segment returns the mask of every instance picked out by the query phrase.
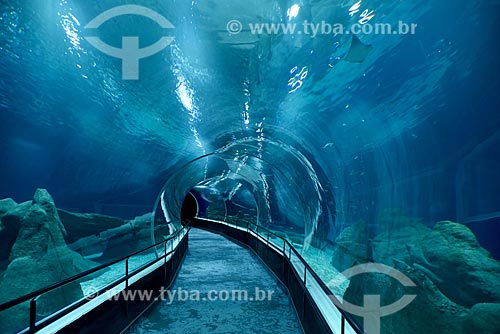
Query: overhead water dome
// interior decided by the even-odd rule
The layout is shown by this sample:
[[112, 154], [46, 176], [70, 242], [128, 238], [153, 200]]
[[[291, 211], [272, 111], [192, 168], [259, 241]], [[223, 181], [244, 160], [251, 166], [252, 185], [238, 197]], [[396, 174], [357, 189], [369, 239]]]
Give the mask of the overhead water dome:
[[[498, 333], [497, 318], [500, 305], [500, 249], [497, 241], [500, 230], [500, 85], [498, 47], [499, 1], [356, 1], [269, 0], [61, 1], [11, 0], [0, 4], [0, 199], [0, 288], [0, 304], [73, 275], [146, 247], [180, 230], [193, 215], [244, 226], [249, 222], [262, 226], [289, 240], [336, 295], [362, 306], [365, 294], [378, 294], [387, 306], [407, 291], [392, 279], [378, 275], [358, 275], [339, 287], [334, 279], [338, 273], [362, 263], [380, 263], [396, 269], [415, 282], [417, 298], [404, 309], [381, 319], [381, 333]], [[46, 302], [46, 313], [85, 293], [85, 282]], [[23, 260], [31, 262], [37, 270], [25, 271]]]

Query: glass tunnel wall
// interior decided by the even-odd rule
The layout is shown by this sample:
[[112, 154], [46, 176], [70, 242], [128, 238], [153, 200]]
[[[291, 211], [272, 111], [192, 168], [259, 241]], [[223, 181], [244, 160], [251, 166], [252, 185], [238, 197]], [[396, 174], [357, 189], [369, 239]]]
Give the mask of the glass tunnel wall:
[[242, 138], [208, 155], [199, 158], [177, 169], [168, 179], [157, 202], [157, 211], [161, 208], [162, 214], [171, 218], [168, 219], [180, 221], [180, 208], [189, 191], [196, 193], [203, 208], [203, 215], [210, 218], [246, 218], [252, 222], [275, 230], [301, 246], [309, 246], [312, 242], [319, 243], [327, 238], [330, 225], [334, 226], [334, 219], [335, 203], [328, 181], [320, 182], [318, 175], [307, 158], [294, 147], [262, 138]]
[[[1, 303], [160, 241], [181, 228], [181, 206], [190, 191], [199, 201], [198, 215], [244, 224], [248, 220], [272, 230], [292, 243], [335, 294], [360, 306], [365, 294], [380, 294], [384, 305], [394, 302], [406, 292], [395, 281], [380, 275], [358, 275], [340, 285], [334, 277], [356, 264], [374, 262], [391, 266], [415, 281], [417, 298], [403, 310], [382, 319], [382, 333], [497, 333], [499, 308], [500, 154], [500, 84], [497, 33], [500, 21], [498, 1], [312, 1], [302, 0], [190, 1], [66, 0], [58, 1], [0, 1], [0, 199], [0, 278]], [[251, 32], [250, 23], [295, 24], [304, 29], [303, 22], [341, 24], [349, 29], [357, 25], [417, 23], [416, 34], [299, 34], [269, 31]], [[175, 38], [163, 51], [139, 61], [139, 80], [123, 80], [122, 59], [112, 58], [93, 47], [86, 37], [97, 36], [114, 47], [122, 46], [122, 36], [139, 36], [141, 48], [152, 44], [166, 34]], [[123, 264], [90, 280], [85, 280], [58, 294], [45, 297], [40, 317], [87, 293], [92, 285], [103, 284], [125, 269]], [[162, 29], [156, 22], [139, 15], [118, 16], [96, 29], [85, 28], [94, 17], [118, 5], [142, 5], [172, 21], [173, 29]], [[0, 314], [0, 326], [16, 329], [27, 317], [26, 304], [11, 314]], [[245, 29], [237, 33], [228, 30], [230, 20], [238, 20]], [[156, 253], [141, 254], [134, 262], [138, 266]]]

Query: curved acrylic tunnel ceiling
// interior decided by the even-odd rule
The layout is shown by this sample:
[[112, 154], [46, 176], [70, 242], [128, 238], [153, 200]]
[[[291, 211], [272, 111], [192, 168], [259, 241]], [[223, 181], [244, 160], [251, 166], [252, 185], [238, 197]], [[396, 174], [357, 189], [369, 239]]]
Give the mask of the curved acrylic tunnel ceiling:
[[[96, 212], [129, 220], [102, 240], [98, 233], [83, 237], [67, 247], [83, 240], [82, 256], [98, 256], [103, 261], [138, 250], [173, 233], [181, 224], [182, 204], [190, 191], [198, 201], [200, 214], [249, 219], [289, 239], [325, 284], [354, 264], [374, 261], [395, 267], [417, 283], [418, 297], [409, 307], [380, 321], [387, 333], [455, 332], [459, 333], [493, 332], [497, 329], [465, 329], [465, 324], [496, 325], [498, 304], [500, 195], [500, 64], [498, 34], [500, 27], [499, 0], [436, 1], [316, 0], [8, 0], [0, 3], [0, 199], [10, 197], [19, 203], [32, 199], [36, 188], [46, 188], [59, 208], [78, 213]], [[166, 36], [175, 38], [163, 51], [139, 61], [139, 80], [123, 80], [123, 61], [97, 50], [86, 37], [97, 37], [115, 48], [121, 47], [138, 37], [142, 49]], [[380, 24], [402, 29], [417, 24], [415, 34], [329, 33], [312, 34], [253, 30], [254, 24], [294, 25], [303, 32], [304, 23], [340, 24], [348, 31], [359, 24], [368, 27]], [[396, 301], [404, 292], [394, 279], [385, 282], [378, 277], [353, 279], [335, 288], [344, 301], [351, 295], [362, 305], [362, 288], [380, 293], [381, 301]], [[142, 5], [169, 20], [174, 28], [140, 15], [125, 15], [114, 18], [96, 28], [85, 28], [94, 18], [119, 5]], [[0, 272], [10, 263], [9, 245], [0, 260]], [[1, 221], [0, 233], [14, 241], [15, 234]], [[45, 238], [27, 238], [19, 231], [19, 238], [29, 246]], [[17, 280], [18, 274], [7, 274], [18, 286], [35, 287]], [[494, 308], [482, 308], [485, 303], [496, 303]], [[149, 229], [149, 212], [155, 211]], [[125, 229], [127, 236], [114, 238]]]
[[[12, 1], [2, 5], [0, 43], [0, 146], [7, 159], [1, 159], [2, 197], [28, 199], [36, 187], [47, 187], [61, 206], [91, 212], [99, 204], [143, 204], [149, 210], [160, 189], [167, 180], [169, 216], [177, 217], [185, 194], [201, 182], [224, 184], [223, 194], [241, 181], [256, 199], [261, 224], [285, 222], [309, 237], [315, 228], [323, 228], [323, 237], [337, 228], [363, 220], [374, 226], [387, 211], [397, 210], [431, 223], [443, 219], [461, 219], [498, 213], [497, 165], [488, 155], [498, 144], [497, 128], [500, 122], [498, 89], [498, 53], [490, 50], [498, 45], [494, 35], [499, 23], [489, 3], [472, 2], [450, 6], [447, 2], [411, 1], [362, 2], [360, 14], [366, 9], [375, 13], [371, 22], [398, 24], [399, 20], [420, 25], [416, 35], [359, 35], [361, 42], [372, 47], [363, 62], [346, 56], [354, 42], [351, 35], [305, 36], [263, 33], [256, 37], [247, 30], [231, 35], [226, 30], [227, 21], [238, 19], [246, 26], [253, 22], [336, 22], [351, 27], [360, 18], [352, 13], [353, 2], [311, 1], [140, 1], [172, 21], [175, 40], [165, 50], [140, 62], [140, 81], [123, 81], [121, 61], [101, 53], [85, 40], [90, 33], [113, 45], [120, 45], [122, 36], [139, 36], [144, 46], [156, 42], [165, 31], [146, 18], [128, 15], [104, 24], [97, 31], [87, 32], [84, 26], [99, 14], [117, 5], [117, 1], [88, 1], [64, 0], [56, 2], [38, 1]], [[488, 200], [478, 195], [487, 191]], [[482, 175], [493, 175], [484, 182]]]
[[[221, 201], [221, 215], [227, 215], [226, 203], [231, 202], [246, 208], [255, 208], [255, 217], [258, 224], [302, 236], [302, 241], [312, 242], [314, 236], [318, 240], [327, 239], [329, 227], [335, 222], [335, 199], [328, 180], [323, 172], [318, 175], [308, 159], [296, 148], [286, 144], [265, 139], [260, 131], [260, 138], [244, 138], [236, 140], [214, 152], [200, 157], [184, 165], [171, 169], [175, 171], [170, 174], [157, 202], [157, 211], [160, 207], [166, 221], [180, 221], [180, 210], [186, 196], [193, 188], [208, 201]], [[237, 197], [244, 201], [238, 204]], [[314, 235], [318, 231], [322, 231], [321, 235]]]

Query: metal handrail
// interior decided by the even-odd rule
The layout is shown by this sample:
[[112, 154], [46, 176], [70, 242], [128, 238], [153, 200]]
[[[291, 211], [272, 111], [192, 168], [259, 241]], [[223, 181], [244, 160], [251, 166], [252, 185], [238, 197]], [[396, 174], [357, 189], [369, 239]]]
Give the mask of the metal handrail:
[[[362, 334], [363, 331], [358, 323], [354, 320], [353, 320], [349, 314], [337, 306], [340, 302], [333, 293], [313, 269], [298, 252], [292, 244], [286, 239], [278, 235], [265, 227], [258, 225], [247, 220], [245, 220], [247, 229], [248, 232], [252, 231], [260, 237], [265, 238], [259, 233], [259, 229], [263, 230], [279, 239], [283, 241], [295, 255], [300, 261], [304, 267], [304, 284], [306, 284], [306, 274], [308, 270], [310, 274], [318, 284], [325, 294], [331, 298], [337, 300], [334, 303], [342, 316], [342, 321], [347, 321], [351, 327], [355, 330], [357, 334]], [[284, 245], [284, 250], [280, 250], [284, 257], [291, 260], [291, 253], [287, 256]], [[238, 227], [244, 227], [230, 222], [226, 220], [226, 216], [222, 222]], [[197, 217], [197, 219], [208, 219], [213, 220], [212, 218]], [[255, 231], [248, 227], [251, 225], [256, 227]], [[341, 324], [342, 329], [342, 333], [344, 333], [344, 323]], [[269, 247], [269, 240], [267, 237], [267, 244]], [[276, 247], [274, 248], [278, 249], [280, 248]]]
[[[117, 286], [125, 281], [128, 287], [128, 279], [133, 276], [161, 260], [174, 252], [173, 245], [171, 245], [171, 251], [160, 256], [142, 265], [131, 272], [128, 269], [128, 263], [129, 259], [135, 256], [162, 245], [165, 249], [168, 242], [176, 238], [184, 231], [189, 232], [189, 225], [184, 225], [183, 228], [177, 231], [166, 239], [140, 250], [118, 259], [83, 272], [60, 281], [44, 288], [35, 291], [4, 303], [0, 305], [0, 312], [4, 311], [25, 302], [30, 301], [30, 329], [34, 328], [36, 315], [36, 302], [38, 298], [47, 293], [68, 284], [107, 268], [124, 261], [126, 262], [126, 271], [125, 275], [115, 280], [101, 289], [100, 292]], [[85, 297], [52, 313], [44, 319], [49, 319], [58, 313], [74, 304], [86, 299]]]

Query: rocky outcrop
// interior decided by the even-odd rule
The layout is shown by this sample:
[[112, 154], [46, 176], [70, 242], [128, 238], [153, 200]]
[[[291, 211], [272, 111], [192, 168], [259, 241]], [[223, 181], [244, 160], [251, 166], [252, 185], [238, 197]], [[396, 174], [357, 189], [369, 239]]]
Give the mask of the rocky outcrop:
[[440, 279], [435, 283], [445, 295], [458, 304], [470, 307], [477, 303], [500, 303], [500, 263], [491, 257], [488, 251], [481, 247], [472, 231], [464, 225], [448, 221], [443, 221], [436, 224], [433, 230], [422, 241], [422, 253], [432, 268], [428, 268]]
[[342, 272], [357, 263], [367, 263], [369, 254], [367, 224], [364, 222], [358, 222], [358, 223], [344, 229], [337, 238], [334, 243], [334, 248], [332, 260], [333, 266]]
[[[102, 256], [102, 260], [112, 260], [123, 256], [123, 254], [129, 254], [143, 249], [153, 244], [151, 236], [151, 214], [146, 214], [133, 220], [125, 226], [109, 231], [113, 233]], [[160, 224], [155, 226], [154, 235], [165, 236], [169, 235], [174, 232], [170, 230], [170, 226], [165, 224]]]
[[[19, 234], [22, 219], [30, 209], [31, 214], [52, 224], [57, 222], [61, 234], [57, 234], [53, 237], [57, 240], [57, 244], [63, 244], [60, 238], [62, 234], [65, 243], [69, 243], [69, 248], [85, 257], [107, 261], [144, 248], [152, 244], [150, 228], [151, 218], [151, 212], [129, 221], [114, 217], [90, 213], [74, 213], [60, 209], [56, 209], [48, 192], [40, 190], [35, 195], [33, 200], [18, 205], [14, 201], [9, 199], [0, 201], [1, 211], [4, 215], [0, 229], [0, 240], [4, 241], [0, 245], [0, 273], [5, 270], [9, 262], [18, 256], [17, 252], [39, 254], [41, 245], [45, 245], [46, 231], [35, 235], [42, 240], [33, 239], [32, 242], [26, 242], [27, 236], [23, 237], [16, 242]], [[23, 234], [31, 235], [38, 225], [34, 223], [31, 227], [25, 226]], [[169, 231], [158, 231], [158, 233], [169, 234]], [[35, 203], [40, 210], [32, 208]], [[165, 228], [158, 226], [160, 230]]]
[[8, 221], [5, 225], [2, 218], [10, 211], [16, 208], [18, 205], [13, 199], [8, 198], [6, 199], [0, 200], [0, 241], [1, 239], [0, 248], [0, 273], [5, 269], [11, 249], [16, 239], [19, 228], [18, 221], [11, 224]]
[[126, 254], [129, 254], [152, 245], [150, 225], [152, 217], [150, 212], [122, 225], [101, 232], [97, 235], [93, 235], [80, 239], [69, 245], [70, 248], [85, 256], [98, 255], [102, 253], [99, 257], [101, 261], [111, 260], [122, 257]]
[[371, 242], [373, 261], [390, 265], [394, 265], [394, 259], [404, 262], [411, 265], [415, 262], [415, 258], [422, 258], [420, 248], [423, 241], [431, 231], [431, 229], [423, 224], [412, 222], [405, 226], [400, 226], [396, 229], [389, 231], [385, 231], [375, 236]]
[[60, 219], [55, 205], [52, 197], [47, 190], [41, 189], [37, 189], [34, 196], [32, 204], [39, 204], [45, 211], [50, 221], [57, 222], [63, 236], [67, 234], [66, 230]]
[[24, 206], [22, 211], [18, 210], [14, 211], [17, 216], [10, 215], [14, 221], [19, 221], [19, 232], [11, 251], [9, 259], [11, 261], [17, 258], [28, 256], [38, 259], [42, 256], [47, 253], [48, 248], [65, 246], [63, 231], [59, 220], [55, 215], [55, 207], [52, 201], [52, 207], [46, 196], [51, 196], [45, 191], [38, 189], [35, 194], [35, 197], [29, 206]]
[[[85, 265], [81, 268], [82, 261], [75, 256], [61, 251], [58, 252], [54, 250], [47, 253], [44, 257], [35, 262], [31, 257], [23, 257], [16, 259], [10, 263], [0, 283], [0, 287], [2, 291], [0, 302], [5, 302], [45, 287], [83, 271], [91, 268]], [[40, 317], [48, 315], [62, 308], [83, 297], [83, 293], [80, 286], [79, 282], [73, 282], [51, 292], [44, 294], [37, 302], [37, 313]], [[29, 303], [24, 303], [0, 313], [0, 332], [5, 333], [12, 333], [27, 326], [29, 317]], [[81, 270], [76, 270], [79, 265]]]
[[478, 333], [496, 334], [500, 334], [500, 304], [481, 303], [473, 306], [470, 311], [464, 322], [463, 327], [464, 333]]
[[[426, 333], [452, 333], [457, 334], [480, 333], [498, 333], [491, 330], [492, 314], [500, 314], [497, 308], [500, 301], [500, 290], [497, 285], [500, 280], [500, 263], [491, 257], [489, 253], [481, 247], [473, 233], [467, 226], [449, 221], [438, 222], [432, 229], [414, 220], [407, 220], [405, 224], [393, 224], [392, 228], [378, 234], [369, 241], [365, 241], [364, 249], [361, 244], [365, 237], [365, 231], [362, 225], [358, 224], [344, 230], [335, 243], [340, 245], [334, 251], [332, 263], [342, 271], [349, 262], [360, 263], [366, 262], [365, 251], [372, 256], [372, 261], [389, 265], [404, 273], [417, 284], [416, 292], [417, 297], [407, 308], [382, 320], [383, 333], [421, 333], [423, 324], [432, 322], [432, 327], [426, 329]], [[385, 275], [368, 275], [364, 274], [351, 279], [350, 284], [344, 298], [357, 305], [363, 305], [363, 295], [368, 294], [381, 294], [383, 306], [389, 304], [400, 298], [402, 294], [401, 285]], [[475, 314], [481, 312], [489, 314], [474, 320]], [[356, 250], [358, 246], [362, 251]], [[350, 248], [347, 252], [344, 248]]]
[[[90, 269], [98, 264], [83, 258], [86, 256], [106, 261], [112, 260], [142, 249], [152, 244], [151, 231], [152, 214], [147, 214], [128, 221], [113, 217], [96, 214], [79, 214], [57, 209], [51, 196], [46, 190], [37, 189], [32, 200], [19, 204], [9, 199], [0, 201], [0, 241], [0, 303], [14, 299]], [[37, 309], [39, 316], [47, 315], [84, 296], [78, 281], [41, 296], [37, 303]], [[0, 313], [0, 332], [14, 332], [26, 326], [29, 315], [29, 302]], [[158, 224], [155, 231], [167, 236], [171, 233], [169, 225]], [[68, 247], [67, 241], [72, 242]]]
[[[345, 300], [353, 304], [363, 306], [364, 295], [380, 295], [381, 301], [381, 306], [392, 304], [406, 294], [411, 295], [416, 295], [415, 299], [406, 307], [390, 315], [381, 318], [381, 333], [394, 333], [419, 334], [424, 332], [428, 334], [470, 334], [462, 331], [463, 322], [468, 313], [468, 309], [449, 300], [424, 273], [408, 266], [402, 266], [397, 269], [416, 283], [417, 287], [404, 287], [401, 283], [386, 275], [378, 274], [366, 274], [354, 276], [344, 296]], [[361, 317], [356, 319], [362, 324]]]
[[24, 202], [14, 207], [3, 215], [1, 219], [3, 225], [5, 229], [9, 229], [16, 232], [16, 236], [20, 228], [21, 218], [31, 205], [33, 203], [30, 201]]
[[114, 217], [91, 213], [86, 213], [82, 214], [78, 213], [74, 213], [61, 209], [57, 209], [58, 213], [61, 220], [66, 228], [67, 234], [65, 238], [68, 243], [72, 243], [82, 238], [92, 236], [99, 235], [101, 232], [127, 224], [127, 221]]
[[6, 213], [12, 209], [17, 206], [17, 204], [14, 200], [10, 198], [8, 198], [0, 200], [0, 218], [2, 218], [5, 213]]
[[[59, 219], [53, 199], [46, 190], [38, 189], [34, 196], [33, 201], [20, 204], [8, 212], [2, 217], [2, 221], [6, 227], [12, 230], [17, 230], [17, 235], [9, 255], [9, 264], [0, 282], [0, 303], [5, 302], [42, 288], [91, 268], [97, 264], [85, 259], [79, 254], [70, 250], [65, 243], [64, 236], [65, 230]], [[37, 304], [40, 315], [44, 315], [55, 311], [84, 296], [78, 283], [73, 283], [40, 297]], [[28, 306], [26, 303], [0, 313], [0, 332], [12, 332], [26, 325], [29, 312]]]

